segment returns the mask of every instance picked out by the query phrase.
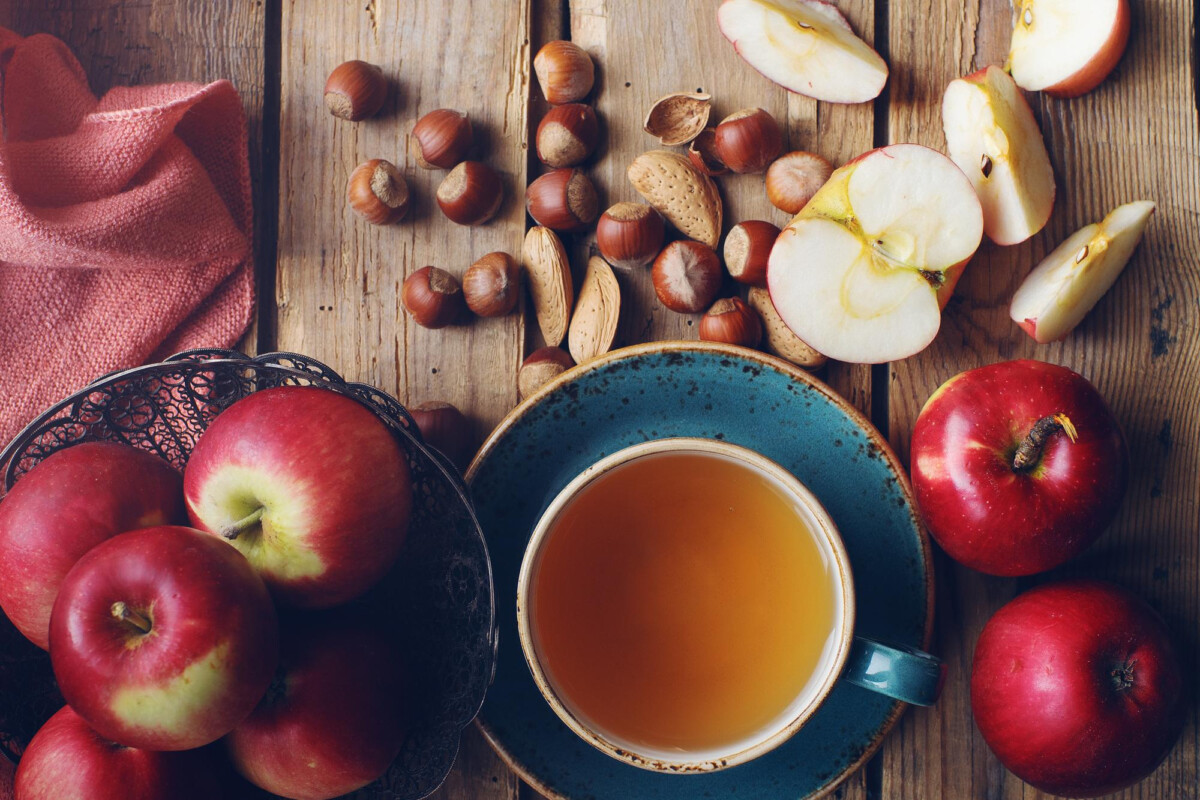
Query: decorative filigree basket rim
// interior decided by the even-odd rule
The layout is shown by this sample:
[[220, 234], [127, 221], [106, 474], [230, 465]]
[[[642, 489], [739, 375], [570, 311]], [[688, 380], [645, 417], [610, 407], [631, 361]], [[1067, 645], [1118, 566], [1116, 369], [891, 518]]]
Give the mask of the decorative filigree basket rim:
[[[498, 630], [493, 569], [486, 541], [467, 486], [460, 472], [445, 455], [425, 442], [411, 415], [395, 397], [368, 384], [347, 381], [337, 372], [320, 361], [294, 352], [278, 351], [252, 356], [233, 350], [205, 348], [179, 352], [162, 361], [112, 372], [95, 380], [49, 407], [29, 423], [0, 450], [0, 502], [27, 469], [22, 465], [37, 456], [30, 452], [36, 442], [55, 426], [56, 421], [71, 419], [63, 414], [76, 410], [92, 396], [131, 381], [182, 372], [199, 374], [215, 368], [232, 368], [267, 372], [273, 376], [321, 387], [353, 398], [371, 410], [396, 435], [402, 437], [410, 454], [418, 454], [453, 490], [452, 499], [460, 506], [474, 533], [481, 551], [488, 600], [486, 645], [491, 659], [483, 685], [474, 690], [477, 696], [462, 718], [451, 720], [459, 732], [451, 766], [461, 745], [461, 735], [483, 706], [487, 689], [494, 681], [498, 652]], [[0, 746], [0, 758], [11, 758], [4, 748]], [[87, 441], [89, 437], [85, 435], [77, 441]]]

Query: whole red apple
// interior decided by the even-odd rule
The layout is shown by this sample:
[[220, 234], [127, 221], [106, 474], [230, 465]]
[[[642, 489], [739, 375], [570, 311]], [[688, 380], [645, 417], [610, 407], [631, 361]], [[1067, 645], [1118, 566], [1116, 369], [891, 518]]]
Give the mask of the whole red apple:
[[1121, 428], [1097, 391], [1086, 379], [1066, 368], [1031, 359], [1000, 363], [964, 372], [945, 383], [930, 397], [916, 421], [911, 446], [912, 481], [918, 505], [930, 533], [953, 559], [981, 572], [1006, 576], [1030, 575], [1062, 564], [1090, 545], [1112, 521], [1125, 493], [1129, 459]]
[[410, 725], [411, 690], [400, 651], [383, 633], [362, 623], [346, 623], [344, 618], [295, 618], [284, 625], [281, 641], [280, 667], [277, 678], [256, 710], [225, 739], [234, 767], [252, 783], [272, 793], [296, 800], [325, 800], [347, 794], [374, 781], [383, 774], [399, 752]]
[[118, 745], [101, 737], [68, 706], [64, 706], [47, 721], [31, 740], [19, 763], [14, 784], [14, 800], [216, 800], [222, 793], [206, 754], [199, 752], [157, 752]]
[[50, 615], [62, 579], [79, 558], [97, 544], [117, 534], [134, 529], [186, 521], [181, 476], [162, 459], [128, 445], [106, 442], [84, 442], [50, 455], [21, 478], [0, 504], [0, 607], [18, 629], [42, 649], [48, 648]]
[[1019, 596], [999, 610], [986, 625], [976, 647], [971, 678], [971, 701], [976, 723], [988, 745], [1006, 767], [1023, 780], [1048, 793], [1072, 797], [1091, 797], [1118, 791], [1144, 778], [1166, 757], [1181, 733], [1187, 707], [1183, 700], [1183, 672], [1164, 622], [1147, 603], [1125, 589], [1104, 582], [1077, 580], [1042, 586]]
[[84, 555], [66, 576], [52, 614], [50, 630], [50, 661], [65, 700], [103, 737], [127, 746], [156, 750], [181, 750], [202, 746], [225, 735], [254, 709], [271, 681], [278, 659], [278, 625], [267, 587], [240, 553], [223, 541], [191, 528], [165, 526], [126, 533], [105, 541]]
[[384, 575], [396, 559], [406, 535], [412, 500], [411, 478], [406, 455], [386, 426], [366, 407], [351, 398], [321, 388], [288, 386], [262, 390], [242, 399], [217, 416], [195, 447], [183, 476], [189, 516], [198, 528], [223, 536], [247, 556], [280, 603], [311, 608], [335, 606], [362, 594]]

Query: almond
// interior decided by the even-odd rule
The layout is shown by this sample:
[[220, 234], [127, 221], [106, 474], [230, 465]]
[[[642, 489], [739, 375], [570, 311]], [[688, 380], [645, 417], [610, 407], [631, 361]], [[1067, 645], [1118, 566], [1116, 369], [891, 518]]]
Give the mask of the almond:
[[589, 259], [569, 330], [568, 339], [570, 354], [579, 365], [606, 353], [612, 346], [616, 334], [620, 308], [620, 292], [617, 280], [611, 268], [605, 260], [597, 255]]
[[687, 237], [704, 244], [715, 250], [719, 240], [722, 226], [722, 202], [714, 182], [698, 171], [686, 157], [669, 151], [656, 150], [639, 155], [628, 169], [629, 180], [642, 197]]
[[528, 283], [539, 327], [547, 345], [557, 345], [561, 343], [566, 333], [574, 298], [571, 274], [566, 251], [557, 235], [547, 227], [535, 226], [528, 231], [524, 243], [523, 251]]
[[759, 313], [762, 319], [765, 336], [765, 348], [770, 352], [796, 365], [812, 369], [822, 366], [827, 361], [827, 357], [815, 350], [793, 333], [782, 320], [775, 308], [767, 289], [762, 287], [752, 287], [749, 291], [747, 299], [748, 304]]
[[711, 111], [711, 95], [704, 93], [676, 93], [662, 97], [654, 103], [644, 123], [644, 131], [659, 139], [660, 143], [670, 146], [686, 144], [696, 137], [706, 127]]

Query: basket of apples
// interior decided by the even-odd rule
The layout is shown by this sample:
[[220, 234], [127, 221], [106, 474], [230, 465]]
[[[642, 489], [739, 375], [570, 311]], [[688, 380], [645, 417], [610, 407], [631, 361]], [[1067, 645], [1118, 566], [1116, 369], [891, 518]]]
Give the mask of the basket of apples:
[[491, 571], [485, 543], [461, 476], [442, 454], [425, 444], [411, 416], [395, 399], [365, 385], [347, 382], [318, 361], [285, 352], [251, 358], [233, 351], [188, 351], [170, 359], [103, 377], [45, 412], [0, 453], [0, 756], [17, 762], [14, 800], [53, 800], [84, 795], [95, 800], [175, 800], [256, 797], [416, 800], [436, 790], [452, 766], [463, 730], [480, 709], [496, 663], [496, 632]]

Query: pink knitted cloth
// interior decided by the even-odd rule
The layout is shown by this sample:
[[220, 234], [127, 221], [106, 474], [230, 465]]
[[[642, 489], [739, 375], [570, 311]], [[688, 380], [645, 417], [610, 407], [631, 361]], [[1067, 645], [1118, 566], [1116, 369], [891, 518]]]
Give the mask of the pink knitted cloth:
[[238, 94], [228, 81], [114, 88], [98, 101], [90, 91], [83, 69], [63, 42], [47, 34], [23, 38], [0, 27], [0, 385], [0, 445], [6, 442], [40, 411], [98, 376], [192, 347], [231, 347], [248, 327], [253, 310], [252, 213], [245, 120]]

